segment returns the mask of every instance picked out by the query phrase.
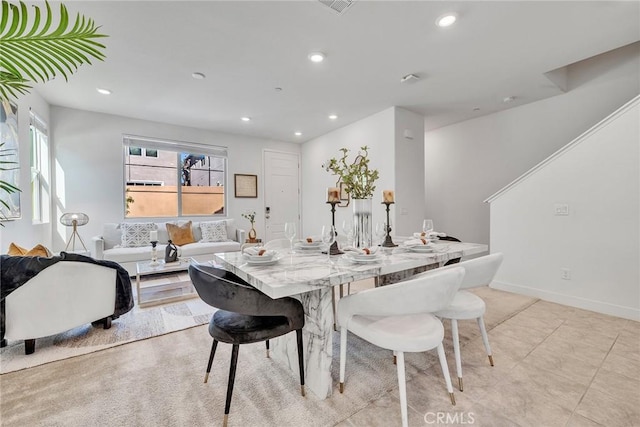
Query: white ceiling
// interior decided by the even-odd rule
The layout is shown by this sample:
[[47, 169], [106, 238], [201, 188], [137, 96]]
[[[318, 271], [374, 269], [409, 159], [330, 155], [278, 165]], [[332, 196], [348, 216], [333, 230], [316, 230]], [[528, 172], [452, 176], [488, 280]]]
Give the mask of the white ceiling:
[[[65, 1], [72, 15], [78, 12], [94, 19], [110, 37], [105, 39], [107, 60], [83, 67], [67, 82], [60, 78], [35, 88], [50, 104], [206, 129], [301, 143], [394, 105], [424, 114], [427, 130], [559, 94], [561, 90], [546, 77], [544, 73], [640, 40], [640, 1], [567, 2], [545, 1], [522, 2], [358, 1], [341, 16], [314, 0], [302, 1], [108, 1]], [[436, 28], [435, 19], [448, 10], [458, 12], [459, 20], [452, 28]], [[312, 51], [322, 51], [328, 56], [323, 63], [313, 64], [306, 57]], [[411, 72], [422, 78], [414, 83], [400, 83], [400, 79]], [[109, 96], [97, 94], [96, 87], [108, 88], [114, 92]], [[204, 72], [205, 80], [192, 79], [192, 72]], [[511, 104], [502, 103], [507, 96], [517, 97]], [[340, 116], [335, 121], [327, 119], [330, 112]], [[252, 122], [241, 122], [242, 115], [252, 117]], [[301, 137], [294, 136], [295, 130], [304, 133]]]

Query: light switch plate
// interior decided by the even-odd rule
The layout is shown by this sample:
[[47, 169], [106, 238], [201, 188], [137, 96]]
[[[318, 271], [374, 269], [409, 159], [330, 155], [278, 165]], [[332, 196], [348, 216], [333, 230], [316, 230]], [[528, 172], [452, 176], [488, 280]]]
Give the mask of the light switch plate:
[[554, 207], [554, 212], [556, 216], [568, 216], [569, 214], [569, 205], [567, 204], [555, 204]]

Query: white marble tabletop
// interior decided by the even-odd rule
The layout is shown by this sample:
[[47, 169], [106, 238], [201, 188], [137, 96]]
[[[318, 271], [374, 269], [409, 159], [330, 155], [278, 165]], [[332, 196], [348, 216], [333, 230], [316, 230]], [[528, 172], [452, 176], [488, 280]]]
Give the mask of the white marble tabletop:
[[435, 264], [444, 264], [447, 260], [482, 253], [488, 251], [488, 246], [483, 244], [443, 241], [434, 244], [434, 253], [412, 253], [402, 246], [395, 248], [383, 248], [379, 261], [363, 264], [351, 262], [343, 255], [328, 256], [317, 251], [299, 250], [279, 250], [280, 259], [274, 265], [250, 265], [240, 252], [219, 253], [214, 255], [215, 262], [243, 279], [273, 299], [300, 294], [328, 286], [334, 286], [364, 279], [373, 278]]

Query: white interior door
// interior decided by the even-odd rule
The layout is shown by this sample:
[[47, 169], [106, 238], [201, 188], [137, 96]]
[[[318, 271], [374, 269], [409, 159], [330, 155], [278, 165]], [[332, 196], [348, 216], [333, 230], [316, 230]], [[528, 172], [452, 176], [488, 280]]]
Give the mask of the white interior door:
[[284, 223], [289, 222], [296, 222], [298, 231], [300, 228], [300, 191], [299, 154], [264, 150], [263, 156], [265, 176], [264, 180], [266, 241], [284, 238]]

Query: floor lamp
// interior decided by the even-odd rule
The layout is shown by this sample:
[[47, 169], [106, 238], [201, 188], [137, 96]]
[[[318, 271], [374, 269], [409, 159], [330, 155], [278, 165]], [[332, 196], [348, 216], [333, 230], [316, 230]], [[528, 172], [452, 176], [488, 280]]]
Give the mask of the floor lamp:
[[65, 252], [73, 241], [72, 247], [72, 251], [76, 250], [75, 249], [75, 241], [77, 236], [85, 251], [88, 251], [82, 239], [77, 231], [77, 227], [82, 226], [88, 223], [89, 219], [88, 215], [81, 213], [64, 213], [60, 219], [60, 223], [66, 226], [72, 226], [73, 230], [71, 235], [66, 245]]

